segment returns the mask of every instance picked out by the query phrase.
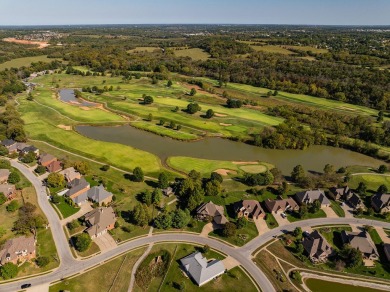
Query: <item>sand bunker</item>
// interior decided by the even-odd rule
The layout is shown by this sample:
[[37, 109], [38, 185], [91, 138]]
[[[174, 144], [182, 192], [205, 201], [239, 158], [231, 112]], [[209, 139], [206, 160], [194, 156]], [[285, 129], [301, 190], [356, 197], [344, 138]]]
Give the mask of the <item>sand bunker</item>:
[[223, 176], [227, 176], [229, 174], [236, 174], [236, 171], [231, 170], [227, 169], [218, 169], [213, 172], [215, 172]]
[[20, 40], [13, 38], [4, 38], [3, 41], [15, 43], [21, 44], [34, 45], [38, 45], [38, 48], [41, 49], [49, 46], [49, 44], [47, 42], [39, 41]]
[[91, 108], [90, 107], [82, 106], [79, 108], [87, 111], [89, 111]]
[[213, 114], [217, 117], [225, 117], [228, 115], [225, 114], [215, 113]]
[[218, 123], [222, 126], [232, 126], [232, 124]]
[[247, 162], [243, 161], [234, 161], [231, 163], [238, 165], [251, 165], [258, 164], [258, 162], [254, 161]]
[[56, 126], [58, 127], [65, 130], [69, 131], [73, 129], [72, 128], [71, 126], [68, 126], [60, 124], [61, 125]]

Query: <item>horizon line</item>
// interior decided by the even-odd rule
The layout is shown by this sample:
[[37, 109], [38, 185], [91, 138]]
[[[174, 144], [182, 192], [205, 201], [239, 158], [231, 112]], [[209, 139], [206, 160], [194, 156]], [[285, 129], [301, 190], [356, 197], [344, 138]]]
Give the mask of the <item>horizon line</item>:
[[170, 25], [185, 25], [190, 26], [190, 25], [225, 26], [286, 26], [328, 26], [355, 27], [383, 27], [390, 26], [390, 24], [307, 24], [301, 23], [303, 24], [273, 23], [105, 23], [97, 24], [99, 23], [79, 24], [74, 24], [0, 24], [0, 27], [28, 27], [45, 26], [49, 27], [62, 26], [119, 26], [152, 25], [161, 25], [165, 26]]

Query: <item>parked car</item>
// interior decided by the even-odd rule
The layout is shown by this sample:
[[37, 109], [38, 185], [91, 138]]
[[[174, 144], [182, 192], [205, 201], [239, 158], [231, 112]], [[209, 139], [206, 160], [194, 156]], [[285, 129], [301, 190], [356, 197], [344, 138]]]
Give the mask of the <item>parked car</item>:
[[285, 213], [281, 213], [281, 217], [284, 218], [286, 218], [286, 214]]
[[21, 289], [25, 289], [30, 287], [33, 286], [29, 283], [27, 283], [22, 285], [21, 284]]

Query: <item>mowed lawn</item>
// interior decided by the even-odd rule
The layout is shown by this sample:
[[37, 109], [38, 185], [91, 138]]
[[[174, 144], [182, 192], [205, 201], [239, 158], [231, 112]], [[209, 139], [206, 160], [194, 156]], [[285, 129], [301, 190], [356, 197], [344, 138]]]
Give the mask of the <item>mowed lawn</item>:
[[[372, 116], [377, 116], [378, 112], [377, 110], [362, 106], [347, 103], [335, 100], [322, 98], [301, 94], [296, 94], [279, 91], [277, 97], [270, 97], [273, 99], [278, 100], [278, 99], [289, 102], [309, 106], [326, 110], [335, 110], [346, 113], [359, 115]], [[266, 88], [256, 87], [248, 85], [235, 83], [229, 83], [227, 88], [238, 90], [244, 92], [261, 95], [265, 95], [270, 90]]]
[[19, 109], [25, 122], [25, 127], [28, 134], [29, 138], [48, 142], [62, 149], [70, 151], [120, 168], [131, 171], [137, 166], [141, 166], [146, 173], [157, 173], [160, 169], [160, 163], [157, 157], [149, 153], [127, 146], [119, 144], [99, 141], [87, 138], [74, 131], [69, 131], [59, 128], [58, 124], [66, 122], [66, 119], [55, 112], [51, 111], [33, 102], [29, 102], [25, 100], [20, 100], [21, 104]]
[[0, 64], [0, 70], [3, 70], [13, 68], [18, 68], [23, 66], [27, 66], [26, 67], [31, 65], [31, 63], [41, 62], [45, 62], [49, 63], [55, 60], [59, 60], [60, 59], [49, 58], [45, 55], [40, 55], [42, 56], [25, 57], [21, 58], [17, 58]]
[[82, 107], [63, 102], [58, 99], [55, 91], [45, 88], [39, 88], [33, 91], [34, 100], [42, 104], [57, 111], [63, 115], [70, 118], [72, 120], [79, 122], [97, 123], [114, 122], [125, 122], [124, 118], [116, 114], [100, 109], [96, 108], [92, 108]]
[[[167, 273], [164, 281], [161, 286], [161, 291], [178, 291], [176, 287], [174, 287], [174, 283], [179, 284], [183, 283], [185, 287], [184, 291], [192, 292], [193, 291], [224, 291], [229, 292], [231, 291], [244, 292], [258, 291], [249, 278], [243, 271], [241, 268], [237, 267], [231, 270], [217, 278], [199, 287], [189, 278], [184, 275], [180, 267], [180, 259], [190, 254], [196, 250], [193, 246], [183, 244], [179, 244], [175, 250], [173, 260]], [[204, 255], [208, 260], [215, 259], [222, 259], [225, 257], [212, 250]], [[173, 246], [173, 244], [169, 244], [167, 247]], [[149, 289], [149, 291], [157, 291], [155, 290]], [[172, 248], [168, 249], [172, 251]]]
[[204, 61], [211, 57], [208, 53], [199, 48], [191, 48], [187, 49], [181, 49], [179, 50], [177, 49], [173, 51], [175, 56], [180, 57], [189, 57], [194, 60], [200, 60]]
[[127, 291], [129, 285], [132, 269], [135, 263], [144, 251], [144, 247], [130, 252], [114, 259], [74, 278], [66, 279], [50, 287], [49, 292], [55, 292], [68, 290], [71, 291], [82, 291], [86, 292], [105, 291], [120, 292]]
[[239, 162], [216, 160], [210, 160], [202, 159], [187, 157], [178, 156], [168, 158], [167, 162], [169, 166], [175, 169], [182, 171], [186, 173], [190, 172], [191, 170], [195, 170], [199, 172], [203, 175], [206, 175], [219, 169], [223, 169], [230, 170], [237, 172], [242, 171], [253, 173], [257, 173], [264, 172], [269, 169], [273, 168], [273, 165], [267, 163], [259, 162], [247, 163], [243, 162]]
[[362, 175], [355, 175], [351, 176], [351, 180], [350, 180], [349, 184], [351, 188], [357, 188], [360, 182], [364, 182], [367, 186], [368, 189], [376, 192], [379, 186], [382, 185], [390, 186], [390, 176], [370, 174], [366, 174]]

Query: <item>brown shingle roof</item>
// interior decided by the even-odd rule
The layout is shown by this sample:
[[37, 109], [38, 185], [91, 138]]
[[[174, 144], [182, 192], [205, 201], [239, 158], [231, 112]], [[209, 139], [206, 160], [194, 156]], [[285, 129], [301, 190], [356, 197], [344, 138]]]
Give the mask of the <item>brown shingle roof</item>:
[[287, 208], [294, 209], [298, 207], [298, 205], [292, 198], [288, 198], [286, 199], [274, 200], [268, 199], [264, 202], [266, 207], [269, 212], [276, 212], [280, 210], [285, 211]]
[[89, 223], [90, 227], [85, 231], [91, 236], [96, 236], [101, 232], [107, 229], [108, 226], [115, 224], [116, 220], [115, 213], [112, 207], [100, 207], [93, 210], [85, 215], [85, 220]]
[[0, 251], [0, 264], [4, 264], [8, 262], [13, 261], [17, 259], [19, 255], [27, 255], [33, 253], [35, 253], [35, 240], [33, 236], [29, 237], [22, 236], [20, 237], [14, 238], [7, 241], [4, 245]]

